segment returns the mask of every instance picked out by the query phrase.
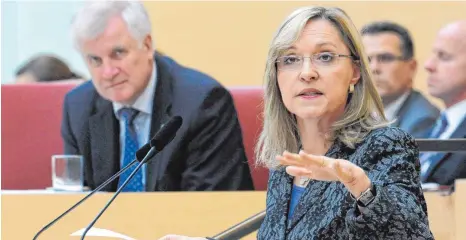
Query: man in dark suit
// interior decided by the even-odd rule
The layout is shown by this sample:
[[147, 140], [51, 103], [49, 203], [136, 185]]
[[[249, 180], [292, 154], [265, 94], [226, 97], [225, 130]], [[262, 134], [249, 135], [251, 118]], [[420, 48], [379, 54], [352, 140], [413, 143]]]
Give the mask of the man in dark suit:
[[[74, 18], [72, 29], [75, 44], [85, 59], [93, 80], [78, 87], [67, 94], [65, 99], [62, 132], [66, 154], [78, 154], [84, 156], [84, 177], [86, 185], [94, 189], [134, 159], [136, 150], [144, 144], [173, 116], [182, 116], [183, 122], [173, 141], [149, 161], [123, 191], [180, 191], [203, 190], [252, 190], [253, 185], [242, 141], [241, 130], [232, 98], [228, 91], [212, 78], [195, 70], [181, 66], [172, 59], [154, 52], [152, 45], [151, 26], [148, 15], [141, 3], [132, 1], [98, 1], [88, 3]], [[103, 190], [115, 191], [129, 175], [124, 173], [118, 180]]]
[[439, 115], [439, 110], [434, 106], [420, 93], [412, 89], [413, 81], [416, 72], [417, 62], [414, 58], [414, 46], [410, 35], [407, 29], [396, 23], [385, 21], [371, 23], [363, 27], [362, 32], [364, 48], [369, 57], [370, 65], [374, 78], [376, 88], [381, 96], [383, 101], [385, 113], [388, 120], [394, 121], [393, 126], [398, 127], [408, 132], [416, 138], [426, 138]]
[[[442, 113], [431, 133], [431, 138], [447, 139], [452, 138], [466, 138], [466, 44], [464, 40], [466, 37], [466, 21], [460, 21], [449, 24], [440, 30], [434, 43], [432, 56], [425, 62], [425, 68], [429, 73], [427, 81], [429, 93], [433, 96], [442, 100], [447, 108]], [[454, 184], [455, 179], [466, 178], [466, 152], [456, 152], [454, 153], [425, 153], [421, 155], [421, 182], [431, 182], [443, 185], [449, 185]]]

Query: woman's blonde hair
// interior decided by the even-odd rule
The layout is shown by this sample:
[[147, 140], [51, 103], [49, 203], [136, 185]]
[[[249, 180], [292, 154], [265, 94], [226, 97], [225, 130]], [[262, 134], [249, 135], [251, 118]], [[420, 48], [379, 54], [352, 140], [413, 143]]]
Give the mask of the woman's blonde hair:
[[277, 81], [276, 59], [298, 39], [304, 27], [310, 20], [319, 19], [324, 19], [332, 23], [339, 31], [343, 40], [353, 56], [360, 68], [361, 77], [357, 83], [341, 118], [332, 125], [331, 141], [338, 139], [350, 148], [354, 148], [355, 144], [359, 142], [373, 129], [388, 125], [384, 115], [382, 102], [373, 84], [367, 58], [364, 52], [358, 31], [346, 13], [339, 8], [327, 7], [304, 7], [295, 11], [285, 19], [272, 40], [268, 55], [265, 72], [264, 112], [263, 113], [264, 125], [255, 149], [257, 165], [265, 165], [270, 168], [274, 168], [278, 166], [275, 156], [285, 150], [296, 153], [299, 149], [300, 141], [295, 116], [287, 110], [282, 100]]

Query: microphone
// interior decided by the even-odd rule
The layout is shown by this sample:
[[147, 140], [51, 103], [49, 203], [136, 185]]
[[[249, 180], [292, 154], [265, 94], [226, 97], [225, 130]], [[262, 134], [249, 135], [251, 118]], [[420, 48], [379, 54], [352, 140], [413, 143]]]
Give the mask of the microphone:
[[[164, 141], [158, 139], [162, 137], [167, 138], [167, 128], [162, 127], [151, 140], [140, 148], [136, 153], [136, 158], [129, 164], [123, 168], [91, 192], [59, 216], [39, 230], [34, 237], [33, 240], [36, 240], [39, 236], [41, 234], [74, 209], [85, 201], [90, 197], [113, 181], [117, 178], [124, 172], [135, 164], [139, 161], [140, 163], [147, 156], [150, 156], [147, 159], [149, 159], [155, 154], [155, 150], [149, 155], [149, 151], [151, 150], [152, 146], [156, 146], [160, 149], [162, 143], [159, 142]], [[179, 125], [181, 125], [181, 117], [174, 117], [179, 119]], [[167, 145], [172, 139], [166, 143]], [[164, 146], [163, 145], [162, 150]]]
[[111, 177], [79, 201], [59, 216], [49, 223], [36, 233], [36, 234], [32, 240], [36, 240], [39, 235], [50, 227], [74, 209], [85, 201], [91, 196], [106, 186], [121, 175], [124, 172], [139, 161], [141, 161], [148, 152], [149, 152], [150, 148], [150, 143], [151, 142], [147, 143], [136, 152], [136, 159], [135, 159], [129, 164]]
[[[144, 158], [140, 162], [134, 170], [125, 181], [117, 190], [112, 197], [94, 219], [87, 227], [83, 232], [81, 240], [83, 240], [87, 233], [103, 214], [110, 205], [116, 198], [135, 175], [140, 168], [154, 155], [164, 149], [166, 145], [172, 141], [176, 135], [176, 133], [182, 124], [182, 118], [178, 116], [173, 117], [161, 128], [150, 142], [150, 149]], [[144, 148], [147, 149], [148, 147]]]

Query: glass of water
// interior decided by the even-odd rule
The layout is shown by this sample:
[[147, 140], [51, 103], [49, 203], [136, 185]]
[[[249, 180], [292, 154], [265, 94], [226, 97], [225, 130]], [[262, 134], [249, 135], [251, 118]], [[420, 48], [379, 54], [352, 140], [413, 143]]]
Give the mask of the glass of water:
[[83, 160], [82, 156], [78, 155], [52, 155], [52, 187], [54, 190], [69, 191], [83, 191]]

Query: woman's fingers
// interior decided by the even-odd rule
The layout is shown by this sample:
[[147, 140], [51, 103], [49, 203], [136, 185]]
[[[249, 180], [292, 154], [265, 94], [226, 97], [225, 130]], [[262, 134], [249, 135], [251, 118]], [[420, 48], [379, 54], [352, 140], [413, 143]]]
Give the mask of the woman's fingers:
[[295, 154], [286, 151], [281, 155], [276, 156], [276, 158], [282, 166], [286, 166], [286, 171], [289, 175], [297, 177], [308, 177], [312, 179], [326, 181], [339, 181], [344, 184], [348, 188], [352, 188], [353, 185], [357, 185], [356, 180], [361, 174], [362, 169], [347, 160], [330, 158], [325, 156], [321, 156], [308, 154], [301, 150], [299, 154]]
[[346, 167], [342, 166], [342, 160], [338, 160], [333, 162], [333, 168], [335, 172], [337, 177], [339, 178], [340, 182], [345, 183], [349, 183], [353, 181], [354, 179], [353, 172], [349, 169]]
[[291, 153], [287, 151], [285, 151], [283, 155], [279, 155], [275, 158], [280, 162], [281, 165], [288, 166], [296, 166], [306, 168], [313, 168], [318, 167], [322, 168], [325, 167], [330, 166], [334, 159], [326, 157], [327, 156], [320, 156], [308, 154], [301, 150], [299, 154], [297, 154]]
[[322, 156], [307, 154], [305, 152], [301, 151], [300, 152], [299, 156], [307, 163], [315, 167], [325, 167], [329, 165], [330, 163], [334, 161], [332, 158], [329, 158], [325, 156]]
[[298, 154], [288, 153], [290, 152], [285, 151], [282, 156], [277, 156], [277, 160], [279, 160], [280, 164], [286, 166], [296, 166], [305, 167], [305, 164], [301, 158]]
[[305, 168], [293, 166], [288, 166], [287, 168], [286, 166], [286, 171], [289, 175], [294, 176], [300, 177], [303, 176], [311, 177], [312, 173], [312, 171], [308, 170]]

